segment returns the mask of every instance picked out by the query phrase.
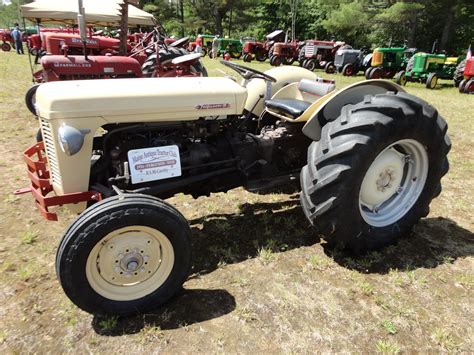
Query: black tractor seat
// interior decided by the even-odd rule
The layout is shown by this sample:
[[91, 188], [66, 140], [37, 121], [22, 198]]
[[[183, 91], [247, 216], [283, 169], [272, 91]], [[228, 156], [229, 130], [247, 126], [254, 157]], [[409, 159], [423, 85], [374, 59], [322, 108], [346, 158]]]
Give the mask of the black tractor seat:
[[[311, 106], [313, 102], [304, 101], [304, 100], [285, 98], [274, 99], [265, 101], [265, 105], [268, 111], [287, 117], [294, 120], [300, 116]], [[333, 81], [323, 81], [323, 79], [319, 79], [315, 81], [307, 79], [302, 79], [298, 84], [298, 90], [302, 93], [313, 96], [317, 99], [327, 94], [335, 89], [335, 85]]]
[[265, 105], [269, 110], [274, 112], [285, 116], [289, 116], [294, 119], [302, 115], [307, 108], [312, 104], [306, 101], [294, 99], [275, 99], [273, 100], [269, 100], [265, 101]]

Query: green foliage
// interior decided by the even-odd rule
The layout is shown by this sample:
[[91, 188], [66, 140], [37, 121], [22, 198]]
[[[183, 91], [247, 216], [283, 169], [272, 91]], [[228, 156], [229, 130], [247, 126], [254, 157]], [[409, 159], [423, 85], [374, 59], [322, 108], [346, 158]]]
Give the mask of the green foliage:
[[15, 0], [11, 2], [11, 5], [6, 5], [0, 4], [0, 29], [8, 29], [14, 26], [15, 22], [22, 23], [22, 21], [19, 12], [18, 5], [18, 1], [21, 5], [32, 2], [33, 0]]
[[323, 27], [327, 29], [331, 33], [333, 33], [338, 40], [343, 40], [355, 46], [361, 46], [367, 43], [367, 34], [370, 28], [370, 20], [369, 22], [370, 15], [361, 2], [352, 2], [350, 3], [343, 3], [337, 8], [330, 12], [330, 16], [322, 22]]
[[[298, 0], [296, 8], [295, 37], [300, 40], [317, 38], [324, 40], [332, 39], [346, 42], [354, 47], [403, 46], [416, 47], [421, 50], [430, 51], [434, 41], [438, 40], [440, 46], [450, 54], [464, 54], [474, 35], [474, 1], [469, 0]], [[217, 34], [234, 38], [251, 37], [262, 39], [269, 33], [277, 29], [291, 32], [292, 24], [291, 4], [293, 0], [142, 0], [140, 4], [144, 10], [152, 13], [166, 30], [168, 35], [180, 36], [189, 35], [194, 38], [198, 33]], [[0, 5], [0, 27], [8, 28], [18, 21], [18, 6], [16, 0], [10, 6]], [[21, 5], [32, 0], [20, 0]]]

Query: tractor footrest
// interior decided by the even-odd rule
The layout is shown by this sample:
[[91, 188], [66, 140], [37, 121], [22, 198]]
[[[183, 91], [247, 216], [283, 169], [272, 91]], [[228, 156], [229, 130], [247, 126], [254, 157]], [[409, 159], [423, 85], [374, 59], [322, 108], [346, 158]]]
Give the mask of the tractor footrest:
[[49, 220], [57, 221], [57, 214], [48, 210], [48, 207], [92, 201], [99, 201], [102, 199], [101, 194], [95, 191], [90, 191], [69, 193], [58, 196], [54, 195], [46, 196], [53, 191], [53, 187], [50, 181], [50, 174], [47, 168], [47, 158], [44, 154], [44, 142], [39, 142], [27, 149], [23, 154], [23, 158], [27, 165], [28, 169], [28, 173], [31, 183], [29, 187], [20, 189], [13, 191], [15, 195], [30, 193], [33, 195], [36, 205], [43, 217]]

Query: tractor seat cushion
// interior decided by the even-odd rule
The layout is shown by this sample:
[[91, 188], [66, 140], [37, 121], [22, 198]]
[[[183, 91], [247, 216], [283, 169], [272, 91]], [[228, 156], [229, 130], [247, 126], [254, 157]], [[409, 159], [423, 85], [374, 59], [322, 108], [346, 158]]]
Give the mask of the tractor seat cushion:
[[272, 100], [268, 100], [264, 102], [267, 108], [274, 112], [290, 118], [295, 119], [302, 115], [303, 113], [311, 104], [310, 102], [300, 100], [292, 99], [276, 99]]

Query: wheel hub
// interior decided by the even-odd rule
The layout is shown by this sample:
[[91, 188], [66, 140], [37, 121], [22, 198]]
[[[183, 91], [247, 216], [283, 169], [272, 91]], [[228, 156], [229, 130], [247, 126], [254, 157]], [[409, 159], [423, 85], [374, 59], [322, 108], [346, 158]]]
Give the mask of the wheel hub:
[[360, 197], [362, 203], [372, 210], [374, 210], [376, 206], [381, 204], [390, 198], [398, 189], [403, 176], [404, 164], [404, 156], [400, 153], [392, 149], [391, 149], [384, 152], [376, 158], [367, 172], [362, 184]]
[[135, 250], [126, 254], [121, 257], [119, 255], [120, 269], [127, 272], [132, 272], [138, 270], [143, 264], [143, 258], [138, 251]]
[[379, 174], [379, 179], [377, 179], [376, 183], [378, 191], [384, 192], [385, 191], [392, 186], [393, 181], [394, 182], [395, 178], [394, 173], [394, 169], [390, 168], [388, 168]]

